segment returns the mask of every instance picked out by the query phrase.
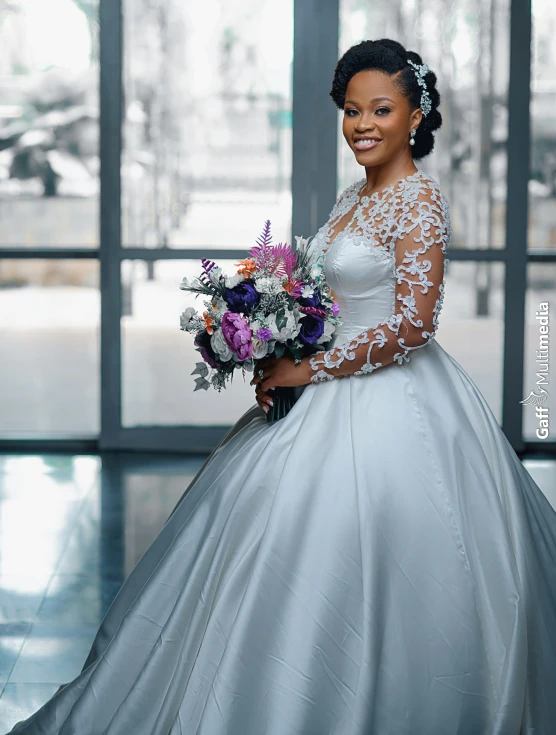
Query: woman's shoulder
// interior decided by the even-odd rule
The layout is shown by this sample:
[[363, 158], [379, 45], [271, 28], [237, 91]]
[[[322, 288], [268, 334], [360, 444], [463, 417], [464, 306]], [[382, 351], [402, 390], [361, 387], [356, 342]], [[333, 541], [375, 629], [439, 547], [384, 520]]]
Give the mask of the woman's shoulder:
[[353, 182], [340, 191], [336, 199], [335, 208], [345, 202], [357, 199], [359, 193], [363, 187], [366, 182], [366, 176]]
[[[427, 196], [435, 201], [439, 200], [447, 209], [448, 205], [448, 201], [437, 179], [422, 169], [420, 169], [414, 174], [416, 185], [415, 187], [408, 186], [408, 190], [415, 196], [423, 195]], [[411, 180], [412, 176], [407, 178]]]
[[405, 226], [410, 219], [415, 223], [427, 222], [427, 226], [435, 224], [438, 232], [442, 232], [442, 240], [447, 244], [451, 237], [452, 231], [449, 203], [437, 179], [420, 168], [415, 174], [406, 180], [400, 197], [395, 197], [396, 205], [400, 212], [400, 218]]

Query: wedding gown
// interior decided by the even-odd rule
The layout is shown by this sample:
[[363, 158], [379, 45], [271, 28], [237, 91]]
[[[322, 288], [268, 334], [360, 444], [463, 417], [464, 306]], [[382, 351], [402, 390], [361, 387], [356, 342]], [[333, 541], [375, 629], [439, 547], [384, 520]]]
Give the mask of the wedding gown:
[[[556, 513], [513, 451], [481, 393], [464, 370], [433, 338], [442, 302], [446, 247], [451, 232], [448, 205], [435, 180], [420, 170], [377, 193], [359, 200], [364, 179], [347, 188], [312, 243], [342, 308], [344, 320], [333, 349], [315, 364], [315, 380], [305, 387], [288, 417], [269, 425], [258, 405], [247, 412], [218, 445], [185, 492], [159, 534], [128, 577], [101, 624], [82, 672], [12, 733], [32, 735], [551, 735], [556, 724]], [[354, 209], [353, 219], [332, 238], [333, 226]]]

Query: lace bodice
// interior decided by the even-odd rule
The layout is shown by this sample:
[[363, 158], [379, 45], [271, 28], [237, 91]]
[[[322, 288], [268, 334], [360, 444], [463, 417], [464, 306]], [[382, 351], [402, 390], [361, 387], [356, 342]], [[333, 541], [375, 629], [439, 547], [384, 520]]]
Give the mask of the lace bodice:
[[313, 241], [314, 253], [323, 266], [327, 280], [342, 308], [343, 325], [336, 332], [335, 347], [309, 358], [314, 373], [311, 382], [320, 382], [347, 375], [365, 375], [394, 362], [400, 365], [409, 362], [412, 351], [424, 346], [434, 338], [443, 301], [445, 276], [447, 263], [446, 250], [451, 234], [449, 207], [436, 180], [420, 170], [369, 196], [359, 195], [366, 182], [364, 178], [347, 187], [338, 198], [328, 220], [318, 232]]

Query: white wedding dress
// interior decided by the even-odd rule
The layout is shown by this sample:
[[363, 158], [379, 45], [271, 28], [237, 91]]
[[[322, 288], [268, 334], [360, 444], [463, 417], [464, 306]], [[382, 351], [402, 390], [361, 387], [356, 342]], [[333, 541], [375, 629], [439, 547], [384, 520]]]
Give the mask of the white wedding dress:
[[[435, 180], [420, 170], [369, 198], [359, 199], [364, 179], [345, 190], [312, 245], [323, 256], [328, 282], [341, 303], [344, 322], [332, 351], [315, 363], [315, 377], [286, 418], [269, 425], [258, 405], [247, 412], [214, 450], [120, 590], [102, 623], [81, 674], [11, 732], [25, 735], [550, 735], [556, 728], [556, 513], [508, 443], [481, 393], [464, 370], [432, 337], [442, 303], [445, 250], [450, 235], [449, 208]], [[354, 209], [354, 218], [331, 238], [332, 228]]]

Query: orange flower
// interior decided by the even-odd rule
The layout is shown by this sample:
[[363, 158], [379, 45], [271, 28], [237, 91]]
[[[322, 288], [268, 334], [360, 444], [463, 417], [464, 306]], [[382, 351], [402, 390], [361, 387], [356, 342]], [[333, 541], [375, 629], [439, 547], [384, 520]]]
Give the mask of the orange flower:
[[300, 297], [302, 290], [302, 284], [300, 280], [295, 278], [293, 279], [289, 278], [283, 285], [284, 290], [294, 297]]
[[234, 265], [239, 266], [237, 273], [243, 275], [248, 276], [252, 274], [256, 269], [256, 261], [252, 258], [248, 258], [241, 260]]
[[213, 324], [213, 319], [209, 316], [207, 312], [203, 312], [203, 317], [205, 321], [206, 326], [206, 330], [208, 334], [212, 335], [214, 331], [212, 326]]

